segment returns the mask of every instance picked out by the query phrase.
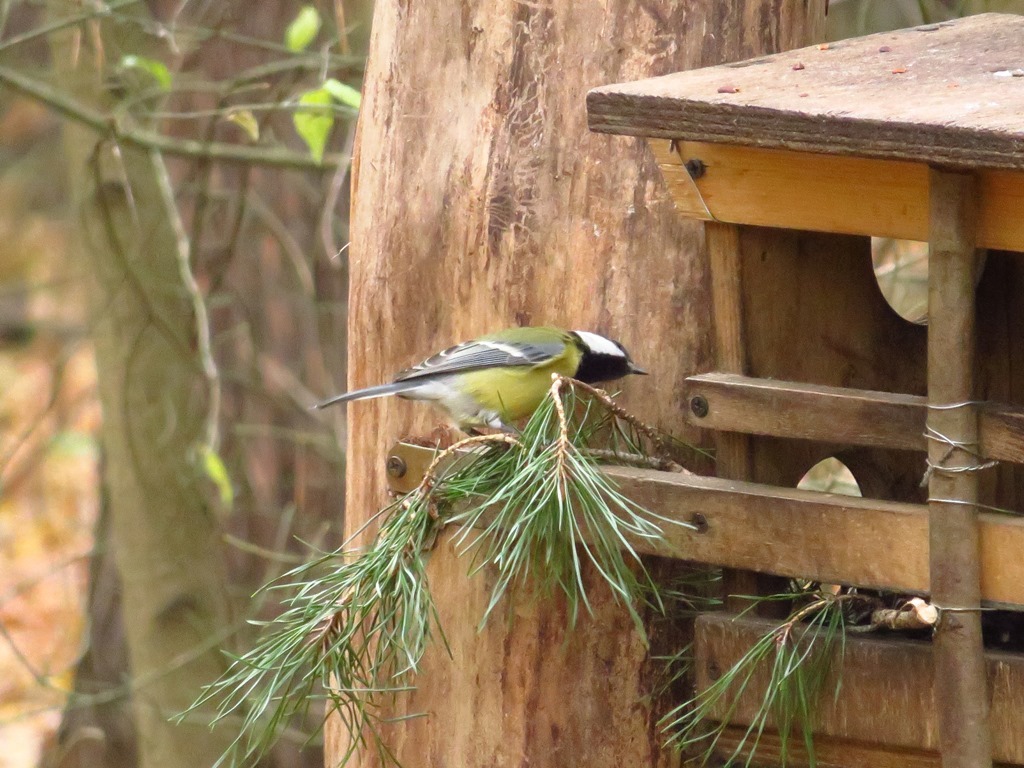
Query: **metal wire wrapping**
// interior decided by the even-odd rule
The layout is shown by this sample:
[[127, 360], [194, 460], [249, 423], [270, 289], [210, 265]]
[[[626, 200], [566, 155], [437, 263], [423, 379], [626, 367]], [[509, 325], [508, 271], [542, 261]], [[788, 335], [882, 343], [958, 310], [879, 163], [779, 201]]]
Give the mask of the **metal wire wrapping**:
[[[930, 426], [926, 426], [925, 435], [926, 439], [939, 442], [949, 447], [937, 463], [926, 457], [927, 468], [921, 482], [921, 487], [927, 486], [934, 473], [953, 475], [980, 471], [997, 466], [999, 462], [995, 460], [985, 460], [976, 441], [959, 441], [947, 436]], [[941, 623], [943, 613], [978, 613], [996, 610], [995, 608], [978, 606], [943, 606], [930, 601], [940, 614], [936, 626]], [[969, 506], [976, 508], [1005, 513], [1010, 511], [971, 500], [936, 498], [929, 495], [926, 501]], [[944, 404], [928, 404], [929, 410], [950, 410], [983, 404], [983, 401], [969, 400], [963, 402]], [[955, 467], [949, 467], [944, 464], [958, 450], [977, 460], [973, 463]]]

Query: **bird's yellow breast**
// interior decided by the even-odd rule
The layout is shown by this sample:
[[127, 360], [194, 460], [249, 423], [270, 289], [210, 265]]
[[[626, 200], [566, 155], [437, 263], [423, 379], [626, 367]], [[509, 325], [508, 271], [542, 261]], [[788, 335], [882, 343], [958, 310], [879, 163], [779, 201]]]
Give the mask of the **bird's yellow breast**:
[[544, 363], [532, 367], [514, 366], [475, 371], [464, 373], [459, 388], [475, 398], [480, 405], [499, 414], [503, 422], [510, 423], [531, 415], [544, 399], [552, 383], [551, 374], [556, 373], [566, 376], [572, 376], [578, 368], [582, 354], [575, 344], [569, 342], [562, 354]]

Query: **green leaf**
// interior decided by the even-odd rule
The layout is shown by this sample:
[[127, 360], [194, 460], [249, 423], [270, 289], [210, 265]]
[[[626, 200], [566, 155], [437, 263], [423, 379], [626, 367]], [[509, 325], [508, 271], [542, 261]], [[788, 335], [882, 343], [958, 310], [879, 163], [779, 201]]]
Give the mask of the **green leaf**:
[[172, 76], [167, 66], [161, 61], [140, 56], [134, 55], [124, 55], [120, 62], [120, 67], [124, 69], [136, 69], [145, 72], [154, 78], [163, 90], [170, 90], [172, 83]]
[[226, 117], [227, 120], [235, 124], [241, 128], [253, 142], [258, 141], [260, 132], [258, 122], [252, 111], [247, 109], [241, 109], [230, 112]]
[[51, 450], [61, 455], [74, 456], [91, 456], [97, 453], [97, 443], [95, 437], [87, 433], [73, 430], [63, 430], [54, 435], [50, 445]]
[[337, 80], [333, 78], [324, 81], [323, 88], [339, 103], [357, 110], [361, 107], [361, 95], [359, 90]]
[[296, 131], [306, 144], [312, 156], [318, 161], [322, 161], [327, 141], [334, 122], [334, 115], [331, 109], [333, 102], [332, 96], [324, 87], [305, 92], [299, 99], [300, 108], [294, 113], [293, 120]]
[[316, 37], [320, 29], [322, 22], [321, 17], [317, 9], [311, 5], [305, 5], [285, 30], [285, 43], [288, 49], [294, 52], [300, 52], [310, 45]]
[[220, 500], [225, 507], [230, 510], [233, 505], [234, 492], [226, 466], [218, 453], [208, 447], [203, 447], [201, 451], [202, 468], [206, 475], [214, 484], [217, 488]]

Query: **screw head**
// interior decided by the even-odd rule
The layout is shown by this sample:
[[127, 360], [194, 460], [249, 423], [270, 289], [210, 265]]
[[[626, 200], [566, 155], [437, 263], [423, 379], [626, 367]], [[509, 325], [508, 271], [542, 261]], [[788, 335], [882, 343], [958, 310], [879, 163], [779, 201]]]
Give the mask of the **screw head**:
[[703, 161], [698, 158], [691, 158], [685, 162], [684, 166], [690, 176], [694, 180], [699, 179], [705, 175], [707, 167]]
[[705, 397], [700, 395], [698, 395], [691, 398], [690, 403], [691, 412], [698, 418], [703, 418], [707, 416], [709, 412], [709, 405]]
[[407, 466], [405, 461], [400, 456], [394, 455], [390, 455], [386, 462], [386, 469], [387, 473], [390, 477], [398, 479], [404, 477], [407, 472]]

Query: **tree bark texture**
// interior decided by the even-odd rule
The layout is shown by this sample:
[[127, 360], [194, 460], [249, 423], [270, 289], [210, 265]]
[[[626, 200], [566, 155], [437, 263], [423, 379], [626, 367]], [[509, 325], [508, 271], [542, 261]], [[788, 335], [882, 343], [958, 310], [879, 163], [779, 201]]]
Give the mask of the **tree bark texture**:
[[[203, 476], [190, 454], [201, 439], [205, 404], [203, 379], [194, 346], [195, 318], [178, 270], [176, 242], [152, 162], [146, 153], [116, 146], [79, 127], [65, 127], [65, 146], [75, 198], [83, 271], [89, 275], [92, 338], [95, 345], [103, 418], [104, 484], [109, 496], [113, 544], [122, 586], [124, 620], [132, 671], [131, 689], [141, 765], [150, 768], [207, 768], [221, 755], [231, 737], [226, 728], [211, 732], [206, 718], [177, 725], [169, 719], [184, 710], [226, 667], [220, 649], [229, 617], [217, 523], [203, 497]], [[104, 97], [102, 58], [142, 48], [132, 25], [95, 30], [118, 42], [101, 53], [77, 30], [54, 38], [52, 46], [57, 71], [73, 93], [85, 103], [102, 105]]]
[[122, 615], [121, 583], [114, 554], [104, 543], [110, 541], [110, 500], [106, 492], [101, 492], [100, 511], [95, 530], [96, 540], [100, 543], [89, 562], [88, 619], [87, 648], [74, 667], [74, 691], [65, 708], [55, 741], [40, 763], [40, 768], [133, 768], [139, 764], [136, 732], [129, 696], [110, 701], [91, 700], [121, 686], [130, 675], [126, 632]]
[[[712, 367], [711, 313], [702, 225], [678, 218], [645, 142], [588, 133], [584, 97], [590, 87], [791, 48], [821, 38], [824, 21], [824, 1], [747, 0], [523, 2], [500, 0], [432, 4], [380, 0], [374, 20], [354, 172], [350, 293], [349, 386], [384, 382], [397, 370], [450, 343], [514, 324], [548, 324], [601, 331], [621, 340], [652, 376], [624, 381], [621, 402], [639, 416], [693, 443], [702, 438], [685, 425], [681, 384], [686, 376]], [[468, 579], [469, 565], [444, 538], [431, 555], [430, 578], [453, 659], [437, 643], [424, 661], [415, 693], [396, 699], [390, 715], [427, 714], [389, 729], [386, 737], [404, 766], [514, 765], [574, 766], [667, 765], [675, 759], [662, 753], [645, 647], [624, 612], [605, 590], [592, 586], [593, 614], [567, 636], [564, 606], [557, 600], [517, 600], [480, 632], [476, 629], [492, 584], [488, 572]], [[428, 432], [438, 418], [420, 404], [378, 399], [350, 406], [347, 529], [354, 531], [387, 502], [384, 462], [389, 445], [400, 437]], [[341, 755], [348, 738], [335, 719], [328, 726], [327, 765]], [[374, 765], [373, 756], [361, 755], [357, 764]]]

